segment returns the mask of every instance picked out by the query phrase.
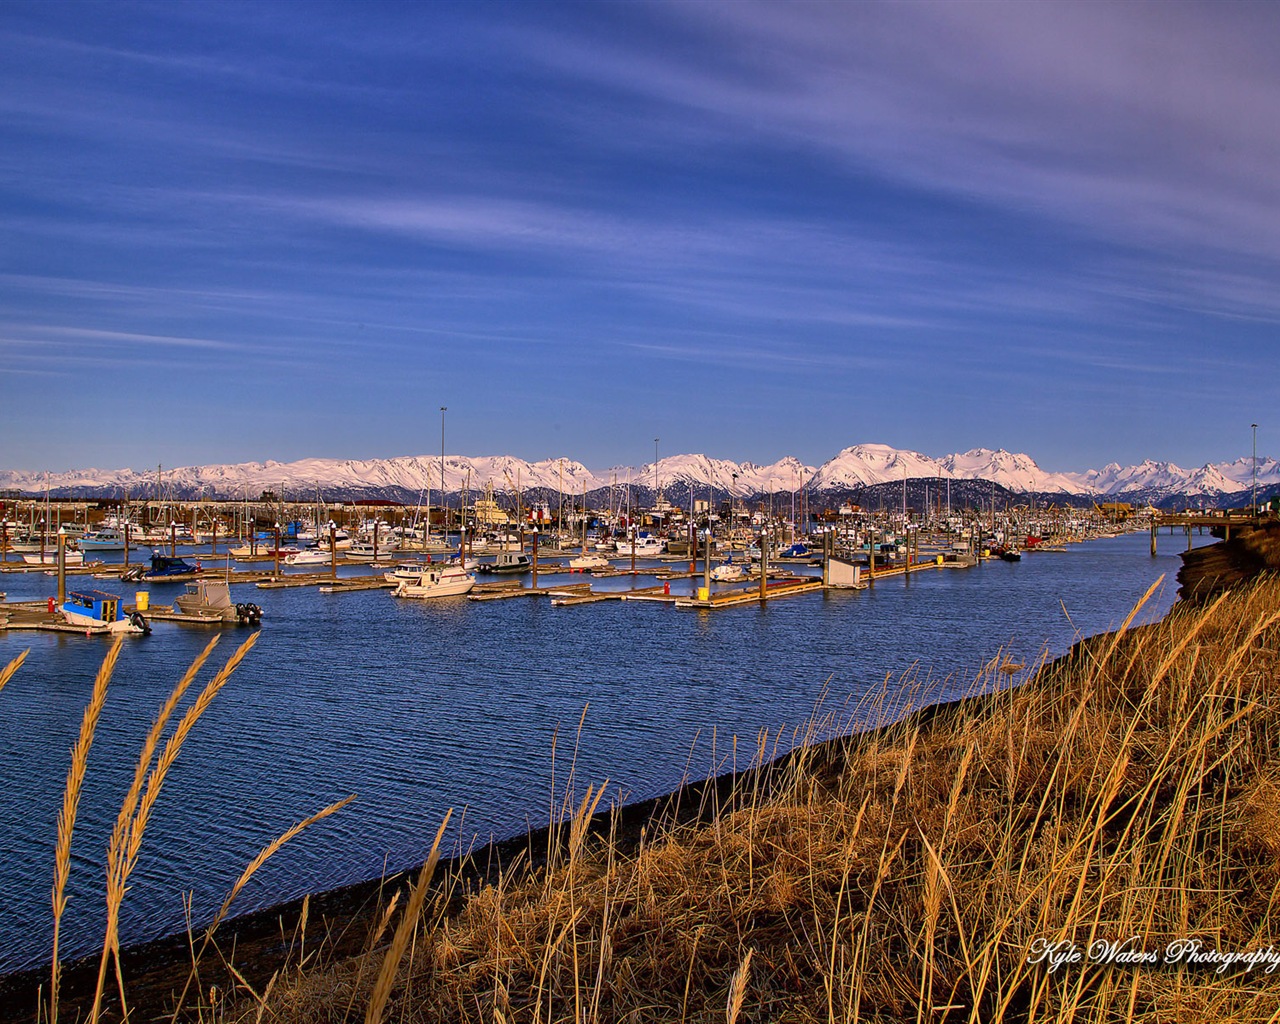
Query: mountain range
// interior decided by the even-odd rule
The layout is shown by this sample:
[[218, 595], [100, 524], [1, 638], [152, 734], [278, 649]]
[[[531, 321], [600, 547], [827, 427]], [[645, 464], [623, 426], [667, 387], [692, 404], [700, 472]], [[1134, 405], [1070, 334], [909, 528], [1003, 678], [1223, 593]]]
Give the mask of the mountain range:
[[[1047, 500], [1122, 498], [1133, 502], [1221, 504], [1223, 498], [1249, 492], [1255, 467], [1250, 457], [1186, 470], [1172, 463], [1149, 461], [1126, 467], [1115, 464], [1081, 473], [1052, 473], [1042, 470], [1029, 455], [981, 448], [938, 458], [881, 444], [859, 444], [846, 448], [820, 466], [810, 466], [791, 456], [765, 466], [690, 454], [669, 456], [639, 467], [617, 466], [595, 471], [568, 457], [531, 462], [510, 456], [444, 456], [443, 489], [450, 494], [485, 490], [589, 494], [628, 485], [649, 497], [661, 489], [677, 500], [688, 488], [693, 498], [711, 492], [747, 497], [807, 490], [810, 494], [839, 495], [906, 480], [983, 480], [1010, 492], [1043, 496]], [[0, 470], [0, 494], [33, 495], [49, 493], [54, 497], [255, 499], [266, 490], [291, 500], [377, 498], [416, 501], [428, 490], [439, 495], [442, 481], [440, 456], [419, 455], [365, 460], [306, 459], [287, 463], [273, 461], [138, 471], [88, 469], [46, 474], [39, 471]], [[1262, 494], [1280, 486], [1280, 462], [1270, 457], [1257, 460], [1257, 483]]]

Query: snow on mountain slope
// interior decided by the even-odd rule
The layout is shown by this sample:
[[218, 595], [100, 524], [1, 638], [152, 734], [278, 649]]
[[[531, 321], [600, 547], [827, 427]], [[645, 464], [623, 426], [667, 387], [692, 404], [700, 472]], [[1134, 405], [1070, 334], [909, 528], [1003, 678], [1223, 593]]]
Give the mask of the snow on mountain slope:
[[966, 479], [982, 479], [991, 481], [1015, 491], [1039, 492], [1088, 493], [1071, 475], [1048, 473], [1041, 469], [1029, 455], [978, 448], [960, 454], [947, 456], [941, 462], [944, 476]]
[[[452, 495], [467, 486], [474, 493], [489, 484], [500, 490], [512, 487], [579, 493], [629, 483], [644, 488], [670, 489], [673, 501], [691, 486], [695, 499], [703, 488], [743, 495], [787, 492], [807, 487], [813, 491], [849, 489], [910, 478], [974, 479], [991, 481], [1015, 491], [1084, 494], [1182, 494], [1206, 496], [1247, 490], [1253, 479], [1252, 457], [1186, 471], [1172, 462], [1147, 461], [1127, 468], [1115, 463], [1082, 473], [1047, 473], [1029, 455], [981, 448], [937, 458], [881, 444], [859, 444], [846, 448], [817, 469], [789, 456], [766, 466], [695, 454], [672, 455], [650, 464], [593, 471], [577, 460], [561, 457], [531, 462], [511, 456], [444, 456], [444, 489]], [[395, 493], [401, 496], [441, 490], [441, 457], [420, 455], [366, 460], [305, 459], [288, 463], [273, 461], [141, 471], [85, 469], [47, 475], [51, 493], [143, 498], [159, 494], [189, 498], [255, 498], [266, 490], [302, 501], [318, 495]], [[39, 495], [46, 488], [46, 474], [38, 471], [0, 470], [0, 490]], [[1258, 460], [1258, 486], [1280, 483], [1280, 463], [1272, 457]]]
[[837, 488], [848, 488], [918, 477], [936, 477], [941, 467], [941, 463], [919, 452], [898, 450], [884, 444], [859, 444], [845, 449], [818, 469], [814, 476], [812, 486], [816, 491]]

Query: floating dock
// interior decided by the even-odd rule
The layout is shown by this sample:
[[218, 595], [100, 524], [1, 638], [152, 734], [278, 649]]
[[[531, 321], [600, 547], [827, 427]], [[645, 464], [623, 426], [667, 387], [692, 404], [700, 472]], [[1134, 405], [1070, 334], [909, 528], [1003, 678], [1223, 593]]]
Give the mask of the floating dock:
[[684, 597], [674, 601], [676, 608], [715, 609], [750, 604], [822, 590], [824, 586], [821, 580], [812, 578], [790, 577], [785, 579], [775, 581], [767, 584], [763, 595], [758, 587], [714, 592], [705, 599]]

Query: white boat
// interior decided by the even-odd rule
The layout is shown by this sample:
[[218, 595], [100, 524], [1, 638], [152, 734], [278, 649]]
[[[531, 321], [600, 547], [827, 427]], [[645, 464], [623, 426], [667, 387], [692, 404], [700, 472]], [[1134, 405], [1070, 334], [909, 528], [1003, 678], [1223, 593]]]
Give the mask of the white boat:
[[352, 561], [365, 562], [372, 562], [380, 558], [394, 553], [399, 547], [397, 539], [389, 533], [379, 536], [376, 546], [372, 541], [358, 541], [352, 542], [346, 552], [346, 558]]
[[[23, 553], [23, 559], [26, 564], [56, 566], [58, 561], [56, 547], [46, 548], [42, 555], [39, 551], [32, 553]], [[77, 550], [64, 550], [64, 566], [84, 565], [84, 552]]]
[[[124, 533], [110, 527], [104, 527], [98, 530], [86, 532], [79, 538], [78, 543], [83, 550], [105, 551], [124, 551], [126, 545]], [[129, 546], [134, 549], [138, 546], [131, 536]]]
[[311, 548], [292, 552], [284, 558], [284, 564], [291, 566], [301, 565], [330, 564], [332, 560], [332, 552], [315, 548]]
[[610, 567], [609, 559], [600, 554], [582, 554], [570, 559], [569, 568], [577, 570], [606, 569]]
[[619, 556], [630, 557], [633, 552], [638, 557], [655, 557], [662, 554], [665, 550], [665, 541], [660, 537], [641, 531], [642, 532], [633, 538], [621, 538], [616, 541], [617, 552]]
[[420, 560], [401, 563], [382, 574], [385, 581], [392, 583], [410, 582], [415, 584], [425, 572], [437, 571], [442, 568], [459, 569], [466, 572], [474, 571], [479, 565], [478, 559], [468, 556], [464, 563], [460, 562], [459, 556], [455, 555], [449, 559], [436, 562]]
[[730, 582], [741, 580], [745, 575], [745, 567], [739, 563], [725, 562], [713, 568], [710, 575], [711, 579], [717, 582]]
[[426, 565], [421, 567], [416, 582], [406, 579], [401, 581], [392, 593], [395, 597], [424, 599], [451, 596], [466, 595], [475, 585], [476, 579], [459, 566], [443, 565], [436, 566]]
[[261, 623], [262, 611], [256, 604], [232, 602], [228, 583], [224, 580], [202, 579], [187, 584], [186, 592], [175, 599], [176, 609], [184, 614], [244, 624], [256, 627]]
[[12, 536], [8, 538], [7, 543], [8, 550], [15, 553], [41, 552], [42, 548], [46, 550], [56, 546], [56, 538], [50, 537], [42, 540], [38, 534], [26, 534], [19, 536]]
[[123, 611], [121, 598], [117, 595], [97, 590], [68, 593], [66, 600], [59, 610], [67, 624], [91, 629], [104, 627], [112, 633], [150, 634], [150, 628], [145, 618], [137, 611], [127, 615]]
[[[348, 550], [353, 542], [347, 532], [341, 529], [336, 529], [333, 535], [334, 546], [339, 551], [344, 551]], [[326, 531], [321, 533], [317, 539], [317, 546], [325, 550], [329, 550], [330, 546], [330, 533]]]
[[234, 547], [228, 547], [227, 554], [238, 560], [272, 560], [278, 555], [281, 561], [288, 564], [288, 558], [292, 555], [300, 553], [298, 548], [288, 546], [279, 548], [278, 551], [271, 546], [271, 540], [267, 539], [255, 546], [247, 543]]

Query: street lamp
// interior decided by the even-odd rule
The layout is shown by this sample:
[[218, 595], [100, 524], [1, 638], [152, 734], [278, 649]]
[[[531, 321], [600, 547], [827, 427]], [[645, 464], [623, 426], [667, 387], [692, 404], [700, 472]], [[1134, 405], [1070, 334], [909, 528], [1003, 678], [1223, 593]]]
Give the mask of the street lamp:
[[[445, 414], [448, 408], [441, 406], [440, 410], [441, 414], [441, 458], [440, 463], [441, 485], [442, 527], [445, 542], [447, 545], [447, 504], [445, 498]], [[430, 531], [430, 526], [428, 522], [428, 535]]]
[[1254, 516], [1257, 516], [1256, 486], [1257, 480], [1256, 432], [1258, 425], [1255, 423], [1251, 425], [1253, 438], [1252, 469], [1251, 510]]
[[660, 438], [655, 437], [654, 441], [655, 447], [654, 473], [655, 483], [655, 507], [657, 503], [657, 497], [659, 492], [658, 475], [658, 446]]

